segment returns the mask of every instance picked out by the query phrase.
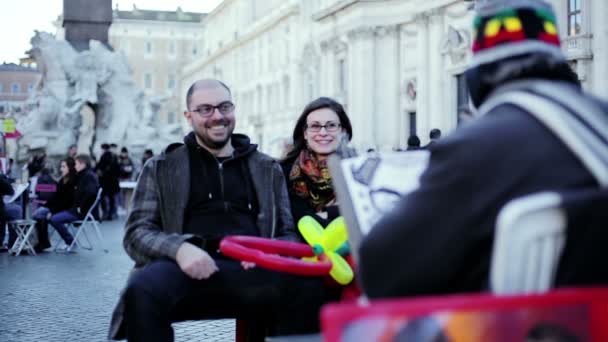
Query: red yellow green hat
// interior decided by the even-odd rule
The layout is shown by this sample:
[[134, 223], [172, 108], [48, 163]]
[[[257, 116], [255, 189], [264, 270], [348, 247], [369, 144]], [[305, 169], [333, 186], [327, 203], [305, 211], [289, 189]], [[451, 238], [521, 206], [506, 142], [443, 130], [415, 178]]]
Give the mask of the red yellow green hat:
[[515, 56], [538, 52], [553, 55], [559, 59], [565, 59], [561, 50], [555, 14], [550, 4], [541, 0], [487, 0], [478, 2], [476, 9], [477, 14], [474, 20], [474, 39], [472, 48], [473, 54], [472, 62], [473, 66], [491, 63]]

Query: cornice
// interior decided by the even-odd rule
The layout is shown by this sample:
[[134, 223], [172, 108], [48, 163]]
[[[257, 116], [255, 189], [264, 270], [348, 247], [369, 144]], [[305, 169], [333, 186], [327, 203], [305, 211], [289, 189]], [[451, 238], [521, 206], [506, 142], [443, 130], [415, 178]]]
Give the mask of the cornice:
[[450, 8], [446, 8], [445, 10], [445, 14], [448, 18], [453, 19], [457, 19], [462, 18], [468, 15], [471, 13], [471, 9], [469, 8], [469, 4], [462, 2], [460, 8], [450, 10]]
[[400, 26], [399, 24], [395, 24], [393, 25], [379, 26], [375, 27], [375, 34], [376, 36], [381, 38], [386, 37], [395, 37], [399, 35], [400, 31]]
[[226, 8], [233, 2], [236, 0], [222, 0], [219, 5], [215, 8], [203, 18], [201, 22], [205, 23], [204, 22], [216, 16]]
[[[312, 21], [320, 21], [358, 2], [360, 0], [341, 0], [336, 2], [330, 6], [315, 12], [311, 16]], [[311, 1], [309, 0], [303, 0], [306, 1]]]
[[299, 4], [293, 4], [277, 13], [275, 17], [257, 25], [254, 24], [252, 29], [243, 33], [238, 39], [232, 41], [224, 46], [224, 47], [217, 50], [209, 56], [184, 66], [184, 73], [187, 74], [194, 72], [216, 62], [216, 61], [229, 52], [253, 40], [261, 34], [269, 30], [274, 27], [279, 23], [288, 18], [299, 13], [300, 9]]
[[320, 43], [321, 51], [324, 52], [331, 51], [335, 53], [339, 53], [343, 51], [347, 50], [348, 46], [347, 42], [346, 42], [342, 39], [339, 37], [332, 37], [332, 38], [325, 40]]
[[374, 37], [375, 33], [375, 28], [373, 27], [358, 27], [347, 32], [347, 36], [349, 40], [369, 39]]
[[401, 24], [391, 24], [393, 25], [375, 26], [369, 26], [359, 27], [351, 30], [347, 32], [347, 36], [349, 40], [370, 39], [376, 37], [380, 38], [387, 37], [396, 37], [400, 34], [401, 30]]

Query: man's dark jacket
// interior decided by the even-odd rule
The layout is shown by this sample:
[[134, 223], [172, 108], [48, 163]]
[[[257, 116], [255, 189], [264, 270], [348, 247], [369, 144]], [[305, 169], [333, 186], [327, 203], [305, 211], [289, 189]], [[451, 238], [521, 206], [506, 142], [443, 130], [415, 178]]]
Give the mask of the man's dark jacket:
[[94, 204], [99, 187], [99, 182], [97, 176], [91, 168], [86, 168], [77, 173], [76, 184], [74, 190], [74, 199], [73, 206], [68, 211], [82, 219], [84, 218], [91, 207]]
[[105, 151], [101, 156], [99, 161], [96, 166], [96, 170], [99, 177], [99, 181], [101, 186], [104, 190], [103, 191], [108, 195], [113, 195], [120, 191], [119, 182], [120, 170], [120, 166], [117, 157], [113, 153], [109, 151]]
[[[128, 255], [135, 261], [135, 267], [131, 275], [146, 264], [158, 258], [167, 257], [174, 260], [178, 249], [183, 242], [197, 240], [197, 236], [183, 233], [184, 214], [187, 207], [190, 184], [190, 164], [188, 148], [183, 144], [172, 144], [160, 155], [148, 160], [144, 166], [133, 195], [132, 207], [127, 219], [123, 243]], [[247, 156], [247, 167], [251, 175], [259, 206], [257, 222], [261, 237], [299, 240], [294, 228], [288, 196], [281, 167], [274, 159], [260, 152], [256, 151]], [[124, 308], [124, 299], [122, 296], [114, 311], [109, 333], [110, 340], [124, 338], [123, 312]], [[233, 134], [231, 139], [248, 139], [245, 135]]]

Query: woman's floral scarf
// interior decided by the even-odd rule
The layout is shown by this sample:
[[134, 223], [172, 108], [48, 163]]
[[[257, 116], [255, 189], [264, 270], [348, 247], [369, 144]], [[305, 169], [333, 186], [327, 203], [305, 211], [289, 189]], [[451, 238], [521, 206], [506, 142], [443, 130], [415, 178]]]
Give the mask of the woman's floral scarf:
[[334, 200], [335, 194], [332, 186], [331, 177], [327, 164], [327, 159], [323, 160], [318, 160], [315, 154], [305, 148], [300, 152], [293, 165], [289, 175], [289, 180], [292, 185], [290, 191], [307, 201], [310, 206], [317, 212], [321, 211], [328, 203]]

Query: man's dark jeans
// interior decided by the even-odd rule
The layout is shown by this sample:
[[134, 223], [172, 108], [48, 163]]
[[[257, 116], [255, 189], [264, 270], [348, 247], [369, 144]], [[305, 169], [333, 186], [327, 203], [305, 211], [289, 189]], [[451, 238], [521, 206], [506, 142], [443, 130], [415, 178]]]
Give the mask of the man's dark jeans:
[[208, 279], [195, 280], [187, 276], [174, 261], [167, 259], [158, 260], [149, 264], [131, 279], [126, 291], [125, 323], [129, 341], [174, 341], [171, 323], [188, 320], [197, 320], [227, 318], [236, 318], [252, 320], [257, 324], [276, 327], [273, 333], [282, 335], [311, 333], [319, 330], [318, 318], [319, 309], [323, 301], [323, 283], [321, 278], [301, 277], [265, 270], [258, 267], [247, 270], [242, 269], [240, 262], [213, 255], [219, 270]]

